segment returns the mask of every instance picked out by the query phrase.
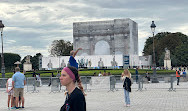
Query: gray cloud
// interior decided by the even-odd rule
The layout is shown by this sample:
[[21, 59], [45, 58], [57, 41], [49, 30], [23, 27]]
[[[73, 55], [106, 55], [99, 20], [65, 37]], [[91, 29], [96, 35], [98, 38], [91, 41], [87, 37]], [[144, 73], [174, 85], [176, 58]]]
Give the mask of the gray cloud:
[[[184, 0], [179, 1], [173, 0], [160, 0], [156, 1], [146, 0], [115, 0], [117, 1], [107, 0], [102, 1], [100, 0], [54, 0], [38, 0], [0, 0], [0, 20], [2, 20], [6, 27], [4, 29], [5, 51], [11, 50], [15, 53], [19, 53], [23, 56], [28, 54], [33, 55], [39, 51], [46, 56], [49, 54], [48, 49], [50, 45], [53, 40], [62, 39], [72, 41], [72, 26], [73, 22], [96, 21], [105, 20], [109, 20], [123, 18], [130, 18], [138, 23], [139, 37], [139, 54], [143, 50], [145, 39], [152, 35], [150, 29], [150, 25], [152, 20], [154, 20], [156, 24], [156, 33], [165, 31], [174, 32], [178, 31], [188, 35], [188, 15], [188, 6], [187, 8], [188, 1]], [[14, 51], [13, 49], [17, 49], [18, 51]], [[19, 46], [21, 49], [19, 50]], [[25, 50], [25, 48], [29, 50]]]

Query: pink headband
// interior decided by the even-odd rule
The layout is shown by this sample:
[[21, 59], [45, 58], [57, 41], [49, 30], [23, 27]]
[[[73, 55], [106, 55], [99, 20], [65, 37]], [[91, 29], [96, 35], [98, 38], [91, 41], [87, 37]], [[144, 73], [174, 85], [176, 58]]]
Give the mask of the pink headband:
[[63, 68], [64, 72], [65, 70], [69, 76], [75, 81], [75, 76], [73, 72], [67, 67]]

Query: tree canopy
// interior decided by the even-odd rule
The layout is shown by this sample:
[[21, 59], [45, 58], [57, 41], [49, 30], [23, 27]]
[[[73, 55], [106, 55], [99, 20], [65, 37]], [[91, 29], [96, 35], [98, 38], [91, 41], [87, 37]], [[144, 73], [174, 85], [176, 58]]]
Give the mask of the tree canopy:
[[[172, 62], [172, 66], [187, 66], [188, 64], [188, 36], [179, 32], [174, 33], [166, 32], [162, 32], [157, 34], [154, 36], [154, 38], [155, 54], [156, 64], [161, 66], [163, 63], [164, 57], [165, 48], [169, 49], [170, 51], [171, 58]], [[143, 51], [144, 55], [153, 55], [153, 37], [149, 37], [146, 41], [145, 44], [144, 49]]]
[[[16, 65], [14, 63], [18, 61], [20, 61], [21, 58], [20, 55], [12, 53], [4, 53], [4, 57], [5, 69], [10, 71], [13, 70]], [[0, 63], [1, 63], [1, 59], [0, 58]], [[1, 68], [1, 64], [0, 65]]]
[[73, 45], [70, 41], [60, 40], [54, 40], [51, 45], [51, 47], [49, 51], [52, 56], [66, 56], [70, 55], [70, 51], [73, 50]]

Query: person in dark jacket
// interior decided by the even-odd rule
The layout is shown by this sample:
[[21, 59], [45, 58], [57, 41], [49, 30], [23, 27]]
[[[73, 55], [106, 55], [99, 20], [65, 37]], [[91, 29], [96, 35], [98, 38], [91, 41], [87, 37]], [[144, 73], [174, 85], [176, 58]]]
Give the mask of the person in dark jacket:
[[136, 79], [136, 83], [138, 83], [138, 69], [137, 67], [135, 71]]
[[[63, 68], [63, 69], [61, 73], [60, 81], [63, 86], [66, 86], [66, 88], [68, 92], [66, 94], [66, 99], [64, 104], [61, 108], [60, 111], [86, 111], [86, 105], [85, 96], [86, 94], [84, 93], [80, 78], [78, 74], [78, 70], [74, 67], [67, 67]], [[76, 87], [76, 83], [77, 83], [78, 87]]]
[[123, 81], [124, 81], [123, 85], [125, 98], [126, 107], [129, 107], [130, 105], [130, 99], [129, 92], [131, 92], [131, 83], [132, 85], [131, 78], [131, 74], [128, 69], [125, 69], [123, 73], [122, 72], [122, 76], [121, 76]]

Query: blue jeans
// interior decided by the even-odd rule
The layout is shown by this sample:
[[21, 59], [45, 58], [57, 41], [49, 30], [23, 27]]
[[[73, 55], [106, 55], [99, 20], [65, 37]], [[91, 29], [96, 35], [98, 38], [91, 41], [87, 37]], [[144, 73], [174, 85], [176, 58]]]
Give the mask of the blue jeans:
[[130, 104], [130, 102], [129, 91], [128, 91], [124, 89], [125, 101], [126, 104]]

